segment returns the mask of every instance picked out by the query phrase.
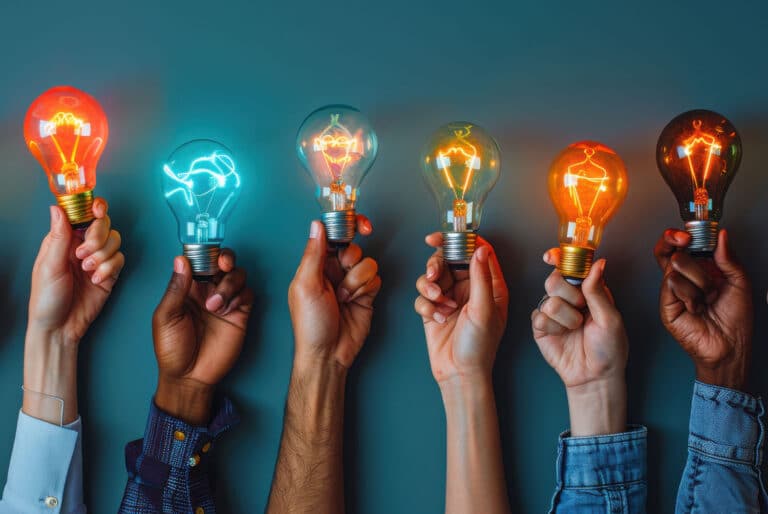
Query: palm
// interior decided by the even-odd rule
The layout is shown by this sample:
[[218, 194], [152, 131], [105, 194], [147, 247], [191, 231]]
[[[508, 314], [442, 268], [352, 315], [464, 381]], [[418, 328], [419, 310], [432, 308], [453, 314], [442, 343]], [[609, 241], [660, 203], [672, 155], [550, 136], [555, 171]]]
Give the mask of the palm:
[[749, 283], [744, 277], [728, 282], [711, 260], [701, 261], [719, 292], [716, 300], [708, 305], [702, 302], [699, 313], [690, 313], [683, 302], [667, 292], [662, 290], [662, 297], [669, 298], [668, 302], [662, 305], [662, 319], [665, 326], [686, 352], [706, 362], [717, 363], [726, 356], [742, 341], [749, 340], [752, 323], [752, 312], [751, 293]]
[[617, 345], [613, 337], [604, 329], [598, 325], [590, 315], [586, 313], [584, 324], [575, 330], [570, 330], [560, 335], [536, 335], [544, 357], [548, 364], [555, 369], [567, 387], [581, 385], [605, 374], [616, 360], [616, 354], [625, 351], [626, 345]]
[[214, 385], [220, 381], [236, 361], [242, 347], [249, 313], [246, 307], [237, 308], [223, 316], [208, 312], [205, 308], [205, 300], [216, 289], [213, 283], [194, 282], [183, 308], [183, 314], [174, 322], [155, 327], [155, 347], [159, 367], [162, 372], [174, 377], [188, 379], [207, 385]]
[[83, 337], [86, 331], [99, 314], [110, 294], [115, 281], [111, 278], [95, 286], [91, 280], [93, 272], [82, 271], [80, 260], [75, 256], [75, 248], [83, 242], [82, 237], [74, 236], [67, 258], [59, 262], [50, 262], [49, 248], [50, 244], [48, 240], [44, 241], [33, 271], [32, 300], [30, 306], [30, 315], [44, 327], [60, 329], [67, 340], [78, 341]]

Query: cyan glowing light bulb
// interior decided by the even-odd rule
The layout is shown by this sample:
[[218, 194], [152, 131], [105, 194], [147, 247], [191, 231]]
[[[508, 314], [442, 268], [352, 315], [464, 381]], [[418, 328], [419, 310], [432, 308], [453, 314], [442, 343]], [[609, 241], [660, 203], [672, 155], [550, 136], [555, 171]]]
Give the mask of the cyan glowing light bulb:
[[423, 175], [437, 203], [440, 223], [443, 235], [443, 259], [455, 268], [467, 268], [476, 247], [476, 232], [479, 226], [486, 197], [500, 176], [500, 151], [495, 139], [477, 125], [470, 122], [451, 122], [441, 127], [432, 135], [422, 151], [421, 160]]
[[163, 193], [178, 222], [179, 238], [183, 246], [183, 253], [190, 261], [195, 279], [208, 280], [218, 272], [218, 258], [228, 219], [240, 195], [241, 185], [240, 176], [230, 150], [214, 140], [200, 139], [185, 143], [174, 151], [163, 166], [162, 181]]
[[359, 192], [359, 185], [370, 169], [377, 156], [378, 144], [376, 135], [365, 116], [358, 109], [343, 105], [330, 105], [316, 110], [307, 116], [300, 127], [297, 135], [296, 148], [299, 159], [316, 184], [316, 197], [323, 211], [322, 218], [330, 244], [340, 247], [347, 246], [354, 236], [356, 225], [355, 207]]

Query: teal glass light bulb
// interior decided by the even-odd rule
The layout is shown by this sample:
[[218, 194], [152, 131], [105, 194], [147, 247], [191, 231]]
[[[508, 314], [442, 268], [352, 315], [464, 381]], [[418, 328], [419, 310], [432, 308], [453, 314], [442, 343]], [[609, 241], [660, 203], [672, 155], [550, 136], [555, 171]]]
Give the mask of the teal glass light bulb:
[[322, 209], [322, 216], [329, 242], [333, 245], [341, 247], [348, 245], [354, 236], [356, 224], [355, 208], [361, 183], [376, 159], [378, 146], [376, 134], [365, 116], [355, 108], [343, 105], [330, 105], [316, 110], [307, 116], [301, 125], [297, 135], [296, 148], [299, 159], [316, 184], [316, 197]]
[[163, 166], [162, 185], [164, 196], [177, 220], [179, 239], [183, 246], [183, 253], [190, 261], [195, 278], [199, 280], [209, 279], [218, 272], [218, 257], [225, 234], [227, 222], [239, 197], [241, 189], [241, 179], [230, 150], [216, 141], [205, 139], [189, 141], [177, 148], [169, 157]]

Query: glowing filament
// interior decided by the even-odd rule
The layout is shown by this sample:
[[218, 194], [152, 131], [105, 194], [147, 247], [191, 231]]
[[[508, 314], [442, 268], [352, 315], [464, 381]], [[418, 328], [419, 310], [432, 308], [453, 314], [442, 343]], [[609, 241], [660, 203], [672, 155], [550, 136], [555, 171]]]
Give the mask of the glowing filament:
[[235, 190], [240, 187], [240, 177], [236, 170], [235, 163], [229, 155], [216, 152], [206, 156], [200, 157], [192, 161], [187, 171], [175, 172], [167, 163], [163, 167], [164, 173], [180, 186], [165, 193], [166, 199], [178, 194], [183, 196], [185, 203], [189, 206], [196, 205], [200, 215], [209, 215], [208, 210], [214, 201], [217, 191], [224, 189], [230, 190], [226, 198], [221, 202], [221, 206], [213, 218], [218, 219], [235, 194]]

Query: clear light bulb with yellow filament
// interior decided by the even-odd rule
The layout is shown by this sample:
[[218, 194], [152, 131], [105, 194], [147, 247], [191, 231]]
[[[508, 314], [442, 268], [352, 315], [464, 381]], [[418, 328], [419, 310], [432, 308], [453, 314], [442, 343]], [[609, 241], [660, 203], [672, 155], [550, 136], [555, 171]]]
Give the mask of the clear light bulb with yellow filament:
[[550, 167], [548, 182], [550, 196], [559, 216], [559, 238], [561, 253], [558, 270], [571, 284], [580, 284], [589, 273], [596, 249], [600, 243], [604, 227], [625, 199], [628, 185], [625, 166], [621, 159], [611, 148], [594, 141], [582, 141], [570, 145], [559, 154]]
[[296, 148], [299, 159], [316, 184], [316, 197], [323, 211], [322, 218], [330, 244], [339, 247], [347, 246], [354, 237], [356, 226], [355, 206], [359, 193], [359, 186], [377, 157], [378, 143], [376, 135], [365, 116], [357, 109], [343, 105], [330, 105], [314, 111], [304, 120], [297, 134]]
[[719, 221], [721, 218], [725, 194], [738, 169], [742, 155], [740, 136], [730, 121], [718, 113], [706, 110], [693, 110], [679, 115], [667, 124], [660, 135], [657, 146], [657, 164], [663, 177], [675, 195], [678, 202], [681, 216], [691, 237], [690, 253], [708, 255], [716, 248]]
[[476, 244], [476, 232], [479, 226], [486, 197], [497, 181], [500, 173], [500, 150], [495, 140], [478, 125], [468, 122], [451, 122], [441, 127], [432, 135], [422, 151], [421, 162], [424, 177], [437, 202], [443, 239], [443, 259], [455, 268], [466, 268], [474, 252]]
[[24, 136], [29, 150], [38, 161], [48, 177], [49, 186], [73, 227], [86, 227], [93, 219], [92, 209], [93, 191], [96, 184], [96, 169], [98, 161], [106, 145], [109, 133], [107, 118], [99, 103], [87, 93], [70, 86], [58, 86], [50, 89], [35, 99], [28, 109], [24, 123]]

